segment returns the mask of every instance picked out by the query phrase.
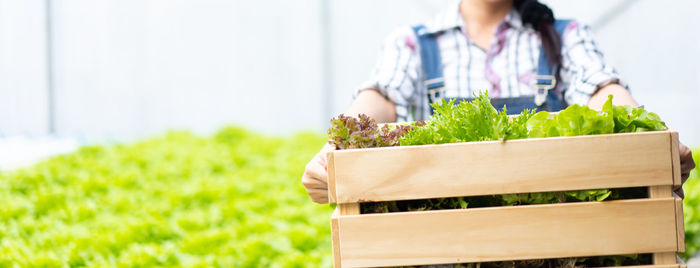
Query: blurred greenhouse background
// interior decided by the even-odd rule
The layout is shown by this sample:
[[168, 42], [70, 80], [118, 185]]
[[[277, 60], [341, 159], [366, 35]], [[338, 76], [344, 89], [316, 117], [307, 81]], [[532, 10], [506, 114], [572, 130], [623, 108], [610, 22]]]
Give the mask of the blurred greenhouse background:
[[[0, 0], [0, 134], [7, 136], [22, 135], [40, 136], [49, 134], [91, 141], [129, 140], [177, 128], [209, 133], [231, 123], [270, 133], [288, 133], [302, 129], [323, 131], [330, 117], [344, 111], [350, 103], [353, 90], [368, 77], [383, 39], [393, 28], [426, 20], [453, 0], [271, 1], [172, 1]], [[604, 52], [630, 85], [636, 98], [649, 109], [656, 112], [681, 134], [682, 142], [700, 146], [700, 126], [690, 110], [700, 99], [700, 32], [689, 30], [689, 26], [700, 25], [700, 18], [694, 14], [700, 7], [699, 1], [678, 0], [663, 4], [649, 0], [627, 0], [563, 1], [548, 1], [559, 18], [576, 18], [591, 25]]]
[[[395, 27], [424, 21], [457, 0], [363, 0], [347, 1], [311, 0], [230, 1], [220, 0], [0, 0], [0, 229], [0, 267], [38, 265], [50, 267], [119, 264], [125, 267], [163, 265], [239, 267], [326, 267], [330, 264], [329, 207], [311, 203], [299, 181], [305, 164], [321, 146], [329, 119], [348, 108], [355, 88], [369, 76], [384, 37]], [[575, 18], [591, 26], [607, 59], [617, 67], [639, 102], [680, 132], [681, 142], [700, 149], [700, 127], [695, 109], [700, 100], [700, 32], [692, 28], [700, 24], [700, 2], [691, 0], [658, 1], [644, 0], [546, 1], [560, 18]], [[686, 201], [686, 238], [692, 251], [700, 249], [700, 185], [693, 178]], [[68, 153], [39, 163], [46, 156]]]

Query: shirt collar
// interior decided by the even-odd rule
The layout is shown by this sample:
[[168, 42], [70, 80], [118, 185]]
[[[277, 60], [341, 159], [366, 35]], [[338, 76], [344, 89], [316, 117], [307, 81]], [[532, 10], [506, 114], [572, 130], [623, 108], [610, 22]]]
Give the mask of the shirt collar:
[[[465, 22], [464, 22], [460, 13], [460, 3], [458, 0], [457, 3], [450, 6], [445, 10], [438, 14], [435, 19], [426, 25], [426, 32], [432, 34], [445, 31], [456, 28], [464, 28]], [[512, 28], [519, 28], [523, 27], [520, 14], [513, 8], [505, 17], [503, 23], [507, 24]]]
[[504, 22], [508, 24], [511, 28], [515, 28], [518, 29], [523, 27], [522, 20], [522, 19], [519, 13], [513, 7], [504, 19]]

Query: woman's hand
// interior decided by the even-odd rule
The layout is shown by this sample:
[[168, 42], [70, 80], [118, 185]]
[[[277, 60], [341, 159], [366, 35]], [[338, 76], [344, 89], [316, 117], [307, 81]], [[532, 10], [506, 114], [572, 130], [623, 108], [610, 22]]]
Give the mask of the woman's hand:
[[[326, 144], [313, 158], [307, 165], [301, 181], [312, 200], [317, 203], [323, 204], [328, 203], [328, 181], [326, 156], [328, 152], [335, 150], [334, 145]], [[368, 89], [360, 92], [356, 97], [346, 114], [352, 116], [356, 116], [361, 113], [365, 114], [379, 122], [394, 122], [396, 119], [396, 109], [395, 104], [382, 95], [375, 89]]]
[[333, 145], [326, 144], [311, 160], [306, 166], [305, 171], [302, 177], [302, 183], [306, 189], [307, 192], [313, 201], [320, 204], [328, 203], [328, 186], [327, 165], [327, 161], [326, 157], [327, 153], [335, 149]]
[[[685, 145], [679, 143], [680, 165], [682, 184], [687, 180], [689, 176], [691, 171], [695, 168], [695, 163], [693, 159], [691, 150]], [[684, 197], [684, 193], [681, 185], [677, 188], [673, 191], [682, 198]]]

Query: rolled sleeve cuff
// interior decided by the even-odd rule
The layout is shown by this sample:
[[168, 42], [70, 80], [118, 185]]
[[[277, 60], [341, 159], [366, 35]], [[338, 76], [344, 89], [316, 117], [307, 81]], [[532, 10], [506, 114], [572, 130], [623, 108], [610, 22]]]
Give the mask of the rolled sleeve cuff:
[[375, 81], [370, 80], [368, 81], [363, 82], [365, 83], [361, 83], [359, 87], [354, 91], [353, 95], [353, 99], [355, 99], [360, 92], [367, 90], [374, 90], [378, 92], [384, 96], [387, 97], [386, 92], [382, 92], [379, 88], [378, 83]]
[[624, 82], [616, 72], [610, 72], [602, 70], [588, 76], [586, 79], [583, 79], [569, 86], [570, 90], [567, 89], [566, 100], [569, 105], [576, 104], [583, 105], [587, 105], [591, 97], [601, 88], [609, 84], [618, 84], [624, 87], [629, 91], [628, 85]]

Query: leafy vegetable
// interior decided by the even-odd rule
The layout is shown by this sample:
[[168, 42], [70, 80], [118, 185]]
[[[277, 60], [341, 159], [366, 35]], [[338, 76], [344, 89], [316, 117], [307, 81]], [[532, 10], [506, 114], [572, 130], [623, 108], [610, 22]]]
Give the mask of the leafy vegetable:
[[346, 149], [367, 148], [391, 146], [395, 146], [399, 145], [399, 138], [412, 129], [414, 125], [419, 126], [423, 126], [425, 121], [418, 121], [411, 125], [398, 125], [391, 127], [388, 125], [379, 128], [374, 119], [361, 113], [358, 118], [347, 116], [342, 114], [331, 120], [331, 126], [328, 131], [330, 139], [329, 143], [335, 145], [336, 149]]
[[545, 111], [538, 113], [527, 122], [529, 133], [528, 137], [543, 137], [566, 136], [590, 135], [599, 134], [606, 134], [613, 133], [614, 127], [614, 122], [611, 114], [606, 112], [599, 112], [584, 106], [576, 105], [572, 105], [555, 115], [553, 115]]
[[526, 110], [513, 120], [510, 119], [505, 108], [499, 112], [491, 105], [487, 92], [476, 97], [474, 101], [460, 103], [456, 106], [453, 100], [449, 102], [441, 102], [433, 105], [435, 113], [425, 125], [414, 128], [401, 138], [400, 145], [439, 144], [461, 142], [516, 139], [526, 138], [528, 131], [524, 124], [535, 112]]
[[586, 135], [662, 130], [666, 129], [665, 123], [655, 114], [647, 111], [642, 108], [633, 108], [630, 106], [616, 106], [612, 105], [612, 95], [610, 95], [601, 112], [595, 111], [587, 107], [578, 105], [572, 105], [555, 115], [545, 111], [539, 112], [531, 118], [527, 123], [527, 127], [529, 131], [528, 137], [545, 137]]
[[608, 100], [603, 108], [603, 111], [613, 114], [614, 124], [614, 133], [631, 132], [655, 131], [668, 129], [663, 121], [661, 121], [660, 117], [654, 113], [646, 111], [642, 108], [634, 108], [630, 106], [614, 106], [611, 104], [612, 100], [612, 95], [610, 95]]
[[486, 92], [477, 96], [474, 101], [460, 103], [456, 105], [454, 101], [433, 104], [435, 112], [428, 122], [421, 121], [407, 125], [398, 125], [393, 131], [386, 125], [380, 130], [374, 120], [363, 114], [358, 118], [341, 115], [331, 121], [332, 126], [329, 130], [330, 141], [339, 149], [364, 148], [403, 145], [438, 144], [477, 141], [500, 140], [547, 137], [588, 135], [659, 130], [666, 130], [666, 125], [657, 115], [640, 108], [633, 108], [629, 106], [612, 106], [612, 94], [599, 112], [582, 105], [572, 105], [554, 115], [546, 111], [536, 112], [527, 109], [517, 116], [509, 117], [505, 108], [499, 112], [491, 104]]

